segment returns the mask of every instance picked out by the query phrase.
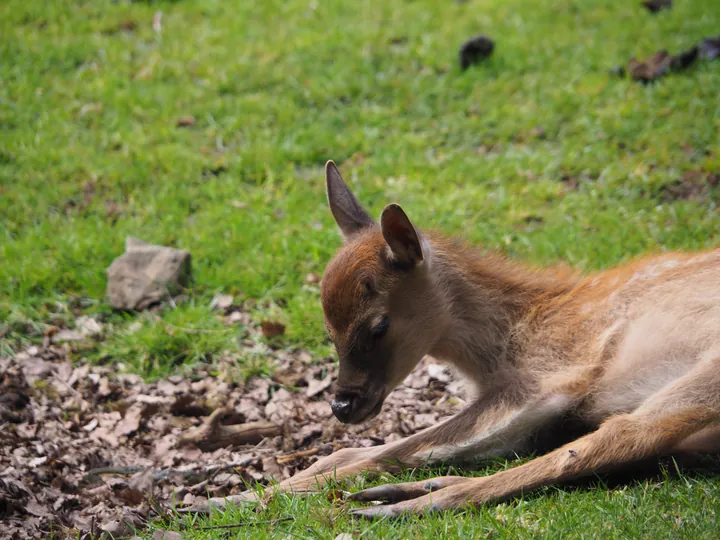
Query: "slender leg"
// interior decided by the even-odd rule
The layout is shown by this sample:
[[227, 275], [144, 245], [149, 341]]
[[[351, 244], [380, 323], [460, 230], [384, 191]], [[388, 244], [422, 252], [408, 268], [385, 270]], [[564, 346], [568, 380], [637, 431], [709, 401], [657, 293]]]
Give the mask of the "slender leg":
[[314, 464], [310, 468], [279, 484], [277, 491], [306, 491], [317, 487], [330, 479], [340, 479], [366, 472], [382, 472], [395, 469], [400, 465], [413, 468], [428, 463], [472, 455], [478, 457], [505, 454], [520, 450], [523, 444], [532, 433], [546, 423], [562, 415], [571, 405], [572, 399], [563, 395], [551, 395], [540, 398], [521, 406], [510, 406], [481, 399], [454, 417], [441, 424], [394, 443], [377, 447], [340, 450]]
[[713, 425], [689, 437], [673, 448], [672, 452], [716, 453], [720, 452], [720, 426]]
[[610, 418], [596, 431], [526, 464], [490, 476], [454, 483], [431, 485], [424, 489], [416, 483], [396, 485], [391, 492], [366, 490], [353, 495], [354, 500], [405, 500], [396, 504], [359, 509], [353, 512], [364, 517], [393, 516], [403, 513], [419, 513], [503, 500], [535, 489], [539, 487], [580, 477], [653, 456], [666, 454], [681, 446], [684, 441], [692, 442], [700, 433], [713, 434], [720, 420], [720, 359], [690, 373], [669, 387], [651, 397], [633, 413]]

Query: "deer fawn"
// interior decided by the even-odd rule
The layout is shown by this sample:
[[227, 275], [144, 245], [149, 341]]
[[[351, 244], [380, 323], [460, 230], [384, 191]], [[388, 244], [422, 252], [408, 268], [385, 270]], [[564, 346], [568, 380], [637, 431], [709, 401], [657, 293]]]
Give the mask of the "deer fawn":
[[378, 447], [339, 450], [277, 486], [278, 491], [309, 491], [325, 479], [418, 466], [431, 462], [505, 455], [533, 448], [534, 438], [571, 416], [587, 424], [588, 434], [520, 466], [482, 478], [446, 476], [424, 481], [375, 487], [352, 494], [350, 500], [390, 503], [355, 510], [356, 514], [368, 517], [426, 512], [503, 500], [545, 485], [584, 476], [649, 457], [682, 451], [705, 452], [720, 451], [720, 249], [693, 254], [673, 253], [643, 259], [616, 269], [583, 277], [564, 269], [536, 270], [491, 254], [465, 248], [439, 234], [419, 231], [396, 203], [386, 206], [377, 224], [355, 199], [332, 160], [325, 166], [329, 206], [346, 242], [324, 272], [320, 287], [327, 330], [339, 354], [340, 366], [332, 412], [343, 423], [360, 423], [379, 413], [385, 399], [426, 354], [453, 365], [477, 387], [478, 397], [457, 416], [408, 438]]

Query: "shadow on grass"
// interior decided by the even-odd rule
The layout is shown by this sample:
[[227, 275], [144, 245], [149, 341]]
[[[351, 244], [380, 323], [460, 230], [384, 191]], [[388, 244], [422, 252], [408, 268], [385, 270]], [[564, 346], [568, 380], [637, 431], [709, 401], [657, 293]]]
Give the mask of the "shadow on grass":
[[[720, 453], [712, 454], [686, 453], [660, 457], [655, 457], [623, 465], [610, 471], [597, 473], [585, 477], [546, 486], [569, 492], [595, 489], [601, 487], [610, 490], [646, 483], [660, 483], [680, 479], [687, 481], [720, 478]], [[401, 482], [432, 478], [436, 476], [455, 475], [473, 477], [482, 477], [521, 466], [540, 454], [524, 455], [516, 460], [486, 460], [460, 465], [440, 465], [424, 467], [422, 469], [408, 470], [398, 474], [394, 478]], [[526, 501], [545, 496], [542, 488], [522, 495]], [[372, 485], [386, 483], [382, 481], [373, 480]]]
[[[709, 454], [693, 453], [680, 453], [672, 455], [650, 458], [616, 467], [608, 471], [594, 473], [583, 478], [552, 484], [548, 486], [570, 492], [580, 490], [589, 490], [601, 486], [610, 490], [647, 482], [660, 483], [677, 479], [698, 480], [716, 477], [720, 477], [720, 453]], [[568, 416], [536, 437], [532, 442], [530, 450], [509, 459], [496, 458], [481, 460], [472, 460], [462, 463], [447, 463], [423, 467], [419, 469], [409, 469], [395, 475], [396, 480], [402, 482], [411, 481], [446, 475], [473, 476], [485, 476], [520, 466], [536, 458], [572, 442], [593, 431], [589, 426], [573, 416]], [[524, 495], [525, 500], [544, 496], [543, 488]], [[373, 484], [383, 483], [373, 480]]]

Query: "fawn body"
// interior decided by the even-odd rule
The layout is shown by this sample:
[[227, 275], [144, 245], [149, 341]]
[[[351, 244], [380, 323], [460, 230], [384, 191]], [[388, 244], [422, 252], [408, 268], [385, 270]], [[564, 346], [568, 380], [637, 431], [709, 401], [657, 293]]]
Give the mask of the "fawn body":
[[502, 455], [532, 448], [536, 437], [570, 414], [588, 425], [590, 433], [520, 466], [482, 478], [442, 477], [426, 481], [375, 487], [353, 494], [350, 499], [362, 501], [382, 500], [391, 504], [358, 509], [357, 514], [370, 517], [450, 508], [504, 499], [543, 485], [587, 475], [648, 457], [680, 451], [720, 451], [720, 249], [691, 254], [671, 253], [642, 259], [610, 271], [583, 276], [566, 269], [538, 270], [463, 246], [439, 234], [419, 232], [398, 205], [386, 206], [379, 224], [372, 220], [350, 192], [333, 163], [327, 162], [327, 189], [331, 209], [346, 242], [324, 272], [321, 286], [326, 325], [341, 360], [333, 412], [342, 422], [363, 422], [378, 413], [385, 398], [426, 354], [455, 366], [477, 387], [477, 397], [465, 410], [445, 422], [400, 441], [378, 447], [340, 450], [279, 485], [279, 490], [310, 490], [325, 478], [341, 478], [364, 472], [391, 470], [399, 464], [413, 468], [434, 461]]

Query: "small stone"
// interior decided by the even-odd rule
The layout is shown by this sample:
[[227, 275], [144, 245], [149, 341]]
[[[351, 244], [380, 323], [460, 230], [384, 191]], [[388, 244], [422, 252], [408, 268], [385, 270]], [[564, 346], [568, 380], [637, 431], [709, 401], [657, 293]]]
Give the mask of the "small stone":
[[102, 333], [103, 329], [101, 324], [96, 320], [90, 317], [86, 316], [82, 316], [77, 319], [76, 323], [76, 327], [83, 336], [94, 336]]
[[233, 311], [226, 318], [227, 322], [232, 323], [236, 323], [241, 322], [244, 324], [248, 322], [248, 318], [247, 314], [239, 311]]
[[216, 294], [213, 298], [210, 305], [211, 309], [215, 309], [219, 310], [224, 311], [231, 307], [234, 299], [232, 295], [222, 294]]
[[184, 250], [150, 244], [128, 236], [126, 243], [126, 253], [114, 260], [108, 270], [108, 279], [107, 296], [110, 304], [114, 309], [129, 310], [142, 310], [174, 295], [189, 284], [191, 273], [191, 254]]

